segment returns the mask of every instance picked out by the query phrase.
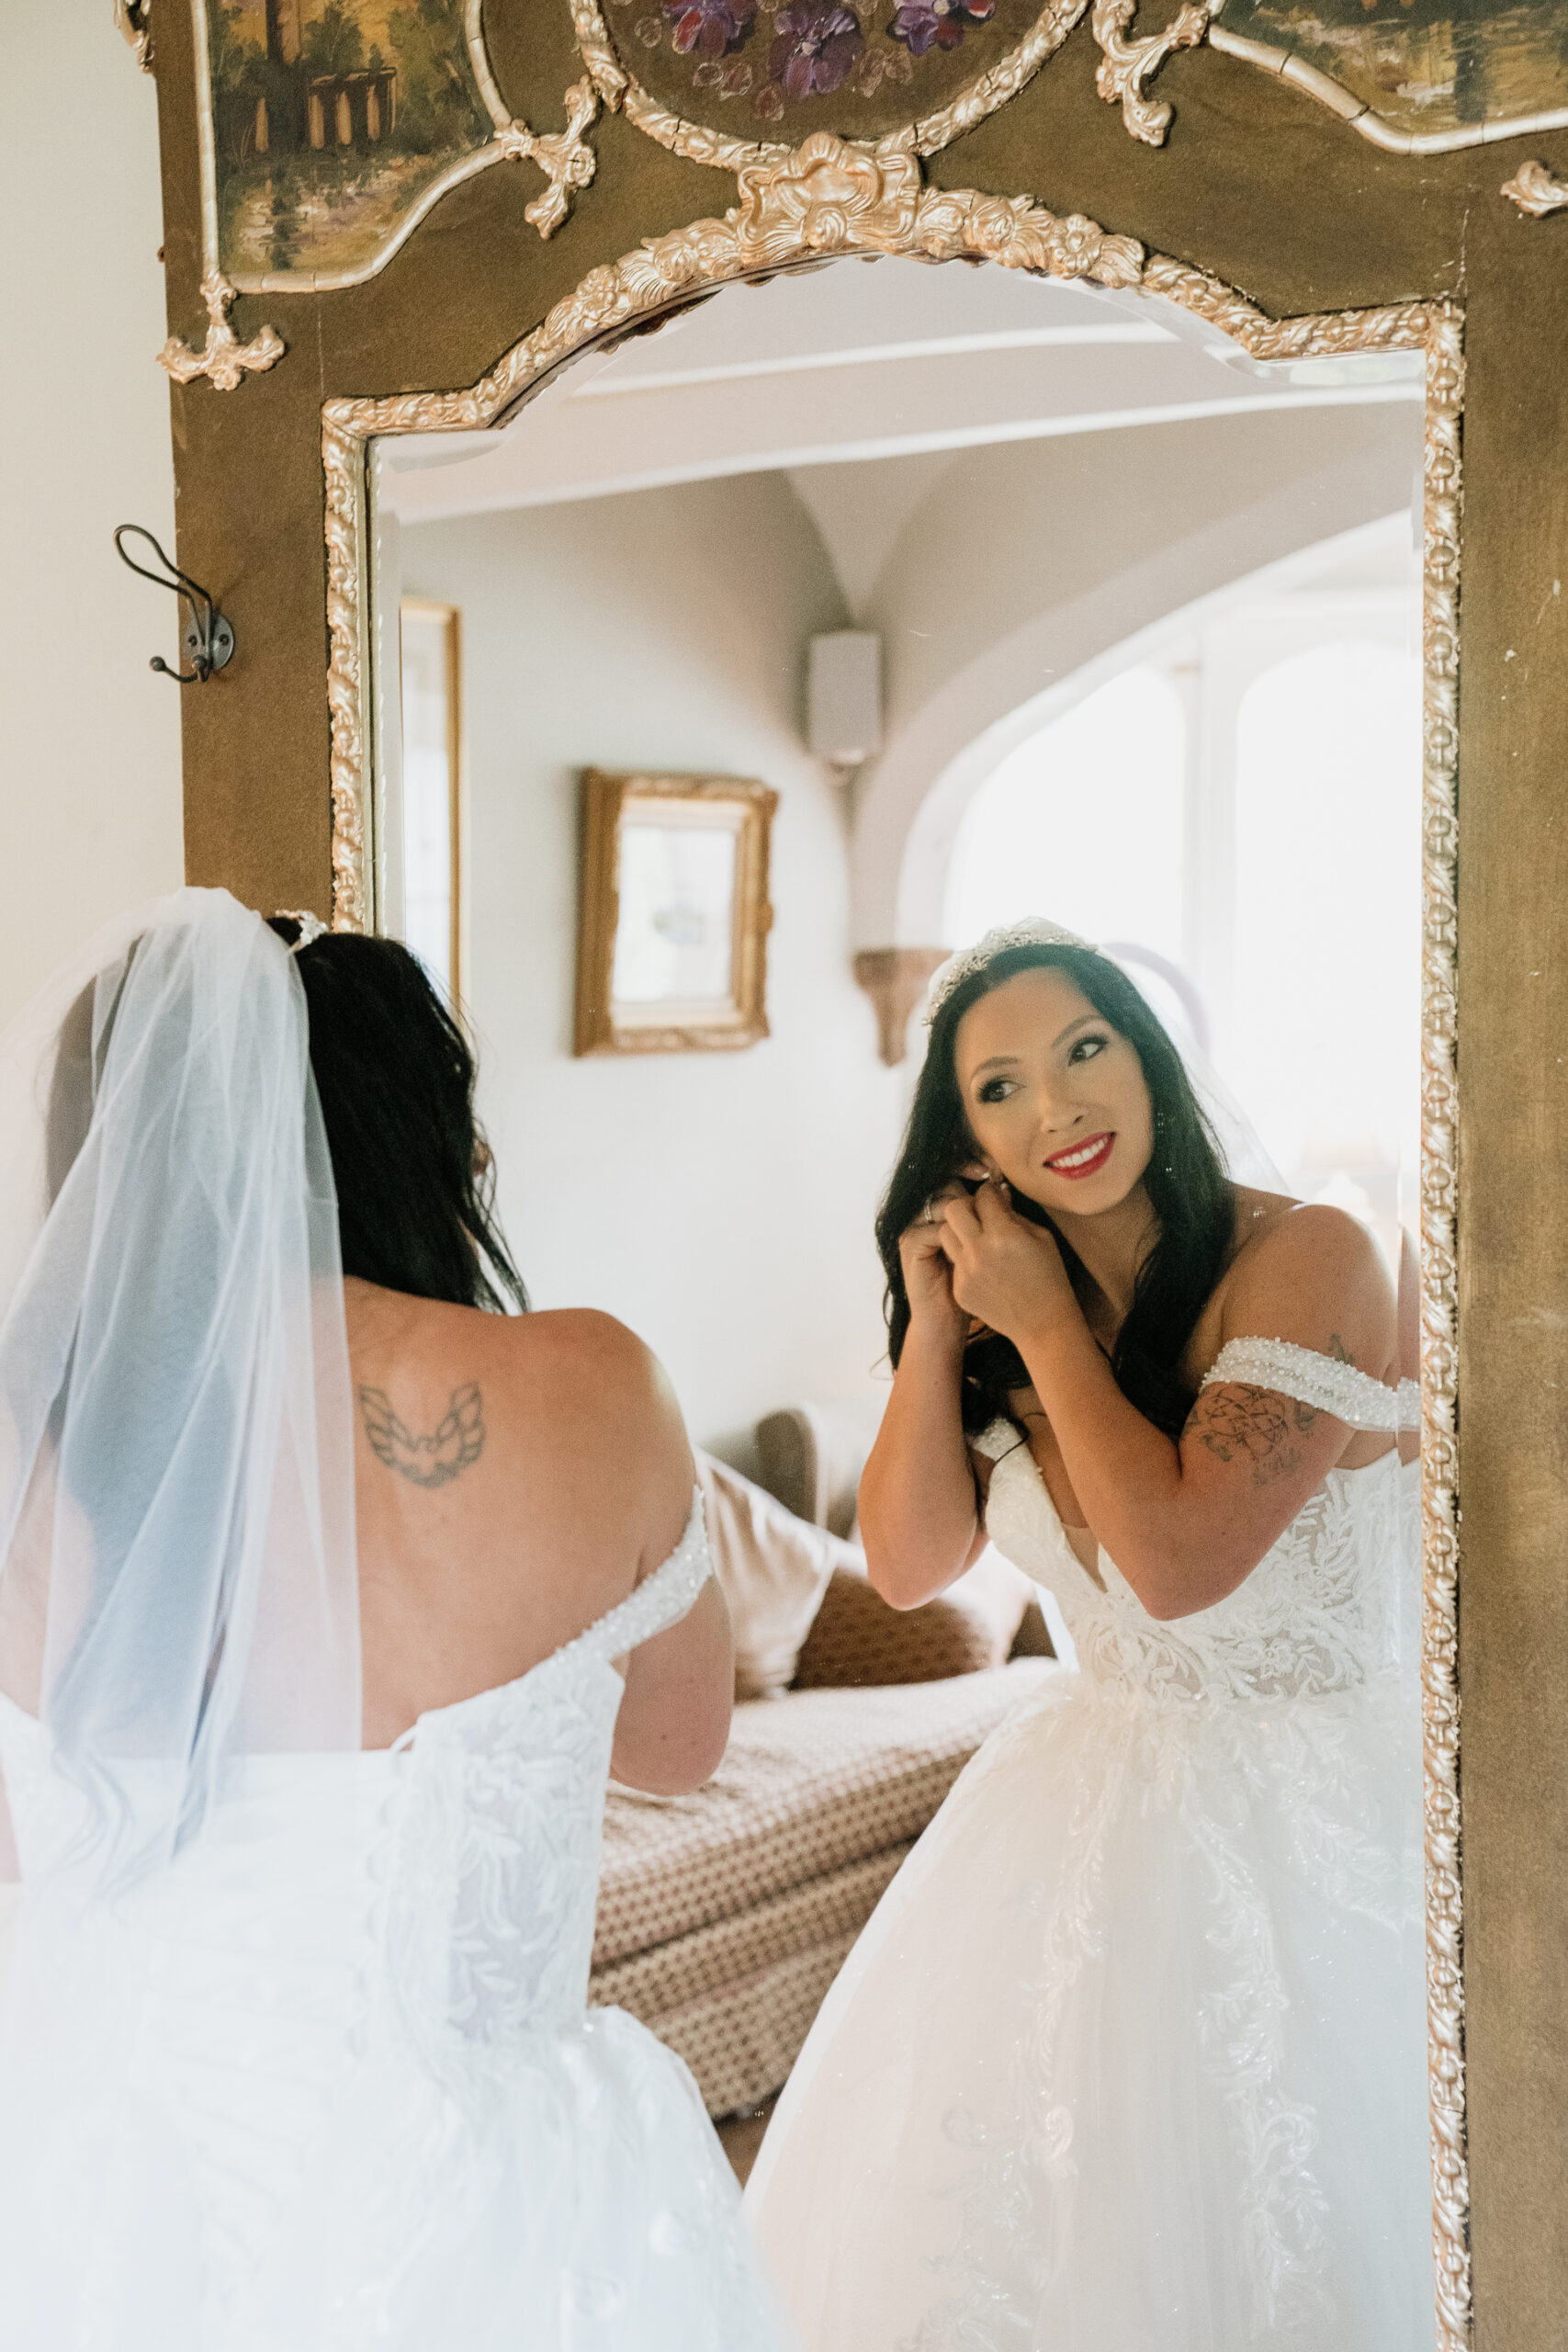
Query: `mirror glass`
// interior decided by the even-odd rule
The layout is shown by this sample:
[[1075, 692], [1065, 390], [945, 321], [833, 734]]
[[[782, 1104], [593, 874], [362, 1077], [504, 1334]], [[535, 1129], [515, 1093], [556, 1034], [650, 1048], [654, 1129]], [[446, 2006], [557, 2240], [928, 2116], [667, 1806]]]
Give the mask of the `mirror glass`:
[[[992, 927], [1043, 914], [1103, 947], [1251, 1129], [1283, 1193], [1348, 1212], [1409, 1289], [1418, 1175], [1422, 358], [1412, 354], [1258, 367], [1216, 332], [1162, 302], [1002, 271], [845, 259], [716, 296], [566, 368], [502, 431], [378, 443], [378, 645], [401, 602], [403, 739], [389, 727], [378, 781], [384, 918], [460, 996], [477, 1037], [503, 1222], [536, 1306], [595, 1305], [632, 1324], [667, 1364], [698, 1444], [841, 1538], [852, 1535], [854, 1479], [890, 1385], [874, 1216], [897, 1157], [923, 1048], [923, 978]], [[807, 1634], [784, 1699], [738, 1712], [732, 1785], [809, 1808], [810, 1756], [876, 1754], [867, 1782], [905, 1789], [882, 1829], [779, 1867], [766, 1897], [810, 1915], [720, 1984], [666, 2003], [609, 1970], [595, 1984], [670, 2030], [717, 2114], [765, 2106], [865, 1919], [959, 1768], [1011, 1706], [1073, 1658], [1072, 1613], [987, 1555], [943, 1618], [863, 1608], [849, 1665]], [[1418, 2012], [1397, 2059], [1417, 2149], [1426, 2098]], [[612, 1796], [607, 1870], [638, 1866]], [[929, 1618], [924, 1665], [890, 1663]], [[730, 2040], [692, 2020], [711, 1993]], [[833, 1605], [857, 1555], [834, 1553]]]
[[[1202, 1045], [1293, 1192], [1370, 1217], [1386, 1249], [1414, 1221], [1419, 1000], [1419, 355], [1354, 357], [1264, 368], [1171, 305], [1008, 273], [885, 258], [728, 288], [659, 329], [570, 365], [502, 431], [380, 442], [381, 601], [402, 595], [404, 746], [383, 762], [386, 927], [410, 938], [435, 971], [455, 842], [465, 1005], [478, 1031], [504, 1210], [541, 1306], [592, 1297], [644, 1330], [673, 1371], [694, 1432], [746, 1460], [747, 1430], [779, 1404], [863, 1395], [882, 1381], [881, 1278], [869, 1224], [894, 1155], [923, 1034], [887, 1069], [856, 951], [965, 945], [994, 923], [1041, 911], [1122, 954], [1160, 1012]], [[608, 1062], [571, 1055], [583, 775], [588, 769], [647, 776], [753, 778], [774, 789], [764, 1040], [725, 1060], [687, 1053]], [[664, 961], [723, 987], [730, 944], [693, 931], [692, 891], [645, 908], [714, 842], [641, 826], [632, 836], [619, 968], [635, 993]], [[872, 640], [840, 731], [873, 703], [881, 748], [852, 767], [811, 752], [811, 640], [852, 632]], [[462, 676], [444, 711], [431, 684], [446, 677], [461, 615]], [[728, 904], [718, 869], [697, 890]]]

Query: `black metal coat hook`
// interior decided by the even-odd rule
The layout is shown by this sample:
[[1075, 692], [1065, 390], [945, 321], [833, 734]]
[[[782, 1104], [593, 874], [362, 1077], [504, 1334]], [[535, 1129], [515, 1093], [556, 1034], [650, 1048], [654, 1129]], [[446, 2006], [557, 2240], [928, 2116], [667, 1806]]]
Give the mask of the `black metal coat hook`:
[[[160, 656], [152, 657], [150, 668], [173, 678], [182, 684], [204, 682], [227, 665], [234, 650], [234, 632], [229, 620], [220, 612], [209, 592], [173, 563], [153, 536], [141, 526], [122, 525], [112, 533], [118, 554], [130, 569], [154, 583], [173, 590], [190, 609], [180, 636], [183, 649], [192, 666], [188, 671], [173, 669]], [[168, 576], [148, 570], [130, 557], [121, 542], [127, 534], [141, 537], [151, 545]]]

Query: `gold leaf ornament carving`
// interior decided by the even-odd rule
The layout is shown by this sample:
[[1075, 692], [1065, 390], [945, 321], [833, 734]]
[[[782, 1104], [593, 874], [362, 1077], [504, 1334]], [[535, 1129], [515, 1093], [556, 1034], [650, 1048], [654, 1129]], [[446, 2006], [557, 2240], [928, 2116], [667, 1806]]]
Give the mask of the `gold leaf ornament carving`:
[[1134, 238], [1110, 235], [1081, 215], [1058, 218], [1029, 199], [923, 187], [919, 162], [905, 140], [859, 147], [825, 132], [813, 135], [780, 163], [754, 164], [739, 174], [740, 207], [728, 215], [745, 271], [784, 266], [811, 254], [842, 253], [916, 254], [932, 259], [981, 259], [1059, 278], [1089, 278], [1107, 287], [1131, 288], [1141, 282], [1145, 251]]
[[744, 266], [758, 269], [808, 253], [837, 253], [871, 245], [880, 251], [908, 250], [922, 195], [920, 165], [908, 147], [854, 145], [825, 132], [812, 135], [781, 162], [761, 162], [739, 174], [739, 209], [730, 215]]
[[132, 51], [141, 70], [150, 74], [155, 69], [150, 20], [152, 0], [114, 0], [114, 19], [116, 28]]
[[247, 342], [241, 345], [228, 319], [228, 311], [237, 298], [236, 288], [215, 269], [206, 272], [199, 286], [209, 315], [209, 328], [204, 346], [197, 352], [175, 336], [169, 337], [158, 354], [158, 362], [175, 380], [186, 384], [205, 375], [218, 390], [231, 391], [242, 386], [248, 373], [269, 370], [283, 356], [287, 346], [274, 328], [267, 324]]
[[328, 676], [333, 821], [333, 928], [358, 933], [372, 928], [372, 882], [365, 775], [367, 740], [364, 689], [368, 682], [364, 635], [370, 619], [366, 594], [367, 456], [365, 440], [328, 421], [323, 429], [322, 453], [325, 491], [327, 617], [332, 650]]
[[601, 96], [591, 72], [568, 88], [563, 101], [567, 114], [567, 127], [560, 132], [536, 133], [529, 125], [511, 113], [497, 84], [483, 34], [483, 0], [467, 0], [466, 42], [479, 94], [496, 129], [490, 154], [509, 160], [532, 161], [546, 174], [547, 187], [525, 209], [525, 216], [545, 240], [565, 220], [570, 209], [571, 191], [585, 189], [594, 179], [597, 158], [583, 136], [597, 118]]
[[1130, 39], [1127, 32], [1136, 14], [1137, 0], [1096, 0], [1091, 20], [1093, 35], [1103, 53], [1097, 74], [1097, 90], [1108, 104], [1121, 103], [1124, 125], [1131, 135], [1150, 146], [1163, 143], [1174, 112], [1169, 104], [1149, 98], [1144, 87], [1174, 51], [1198, 45], [1204, 40], [1214, 9], [1203, 0], [1190, 0], [1160, 34]]
[[[570, 0], [579, 51], [607, 107], [622, 110], [638, 130], [687, 160], [737, 173], [782, 162], [790, 152], [786, 144], [741, 138], [711, 124], [683, 119], [644, 89], [622, 62], [598, 0]], [[1127, 130], [1147, 144], [1161, 144], [1172, 116], [1171, 107], [1147, 97], [1144, 87], [1175, 50], [1195, 46], [1204, 39], [1215, 6], [1204, 0], [1189, 0], [1160, 34], [1128, 39], [1138, 0], [1096, 0], [1092, 18], [1093, 33], [1104, 54], [1097, 85], [1109, 103], [1121, 103]], [[1088, 0], [1048, 0], [1028, 34], [951, 101], [919, 117], [904, 130], [886, 134], [878, 146], [907, 145], [922, 157], [941, 151], [1015, 96], [1058, 49], [1084, 15]]]
[[1546, 166], [1536, 161], [1526, 161], [1511, 179], [1503, 185], [1500, 193], [1517, 206], [1520, 212], [1529, 217], [1539, 219], [1568, 207], [1568, 186], [1553, 177]]
[[1457, 1590], [1460, 1566], [1457, 1397], [1457, 822], [1461, 433], [1463, 390], [1462, 315], [1454, 305], [1433, 305], [1427, 350], [1427, 408], [1424, 460], [1423, 948], [1421, 1230], [1421, 1473], [1424, 1561], [1421, 1661], [1423, 1692], [1429, 2084], [1434, 2199], [1434, 2241], [1439, 2352], [1469, 2352], [1472, 2312], [1466, 2138]]
[[583, 135], [596, 119], [601, 99], [592, 80], [584, 76], [567, 91], [568, 127], [558, 133], [535, 133], [523, 122], [513, 120], [497, 131], [496, 143], [506, 157], [535, 162], [545, 173], [549, 186], [540, 196], [525, 208], [525, 216], [547, 240], [569, 215], [572, 191], [585, 189], [594, 178], [597, 158]]

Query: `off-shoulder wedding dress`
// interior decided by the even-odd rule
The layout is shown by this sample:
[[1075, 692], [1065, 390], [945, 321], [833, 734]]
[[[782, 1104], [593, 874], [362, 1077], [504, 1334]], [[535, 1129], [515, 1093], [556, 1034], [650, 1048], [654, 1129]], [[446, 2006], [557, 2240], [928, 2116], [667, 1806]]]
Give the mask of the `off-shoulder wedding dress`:
[[586, 2007], [605, 1790], [623, 1685], [614, 1661], [685, 1615], [712, 1568], [698, 1507], [675, 1551], [624, 1603], [515, 1680], [423, 1715], [390, 1750], [365, 1753], [350, 1372], [333, 1169], [309, 1057], [309, 1012], [296, 959], [260, 919], [220, 891], [188, 890], [120, 917], [82, 949], [0, 1038], [0, 1879], [22, 1878], [11, 1980], [0, 1992], [0, 2347], [18, 2352], [772, 2352], [780, 2340], [724, 2156], [685, 2067], [626, 2014]]
[[[809, 2352], [1414, 2352], [1434, 2341], [1424, 2029], [1416, 1475], [1393, 1448], [1367, 1468], [1333, 1472], [1242, 1586], [1217, 1605], [1171, 1623], [1152, 1619], [1102, 1550], [1098, 1581], [1079, 1564], [1019, 1431], [1000, 1421], [979, 1442], [994, 1464], [987, 1522], [997, 1545], [1057, 1597], [1077, 1657], [976, 1757], [884, 1899], [828, 1997], [768, 2132], [747, 2197], [753, 2225]], [[1366, 1430], [1393, 1430], [1414, 1420], [1415, 1385], [1395, 1393], [1354, 1369], [1281, 1341], [1228, 1345], [1208, 1378], [1265, 1386]]]
[[0, 2341], [13, 2352], [774, 2352], [784, 2343], [746, 2237], [737, 2188], [687, 2070], [629, 2016], [585, 2007], [606, 1779], [622, 1682], [611, 1660], [684, 1616], [711, 1568], [699, 1506], [679, 1549], [619, 1607], [516, 1681], [423, 1716], [393, 1750], [246, 1758], [188, 1850], [80, 1926], [68, 1861], [83, 1804], [31, 1717], [0, 1697], [0, 1751], [25, 1873], [47, 1891], [25, 1905], [13, 1993], [55, 2030], [10, 2051], [0, 2091]]

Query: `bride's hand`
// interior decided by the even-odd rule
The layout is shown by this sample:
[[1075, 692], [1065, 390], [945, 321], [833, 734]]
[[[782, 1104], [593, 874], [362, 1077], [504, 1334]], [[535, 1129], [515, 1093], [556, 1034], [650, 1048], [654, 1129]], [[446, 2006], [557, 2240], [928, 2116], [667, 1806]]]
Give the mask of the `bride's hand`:
[[944, 1210], [949, 1201], [968, 1198], [962, 1185], [954, 1182], [937, 1194], [920, 1217], [899, 1237], [900, 1259], [912, 1321], [946, 1338], [966, 1337], [970, 1319], [954, 1298], [951, 1265], [942, 1243]]
[[1066, 1319], [1080, 1316], [1055, 1235], [1016, 1216], [1005, 1181], [990, 1178], [971, 1198], [961, 1191], [942, 1204], [939, 1244], [951, 1267], [951, 1295], [963, 1311], [1021, 1346], [1028, 1340], [1044, 1339]]

